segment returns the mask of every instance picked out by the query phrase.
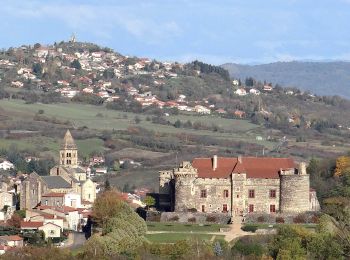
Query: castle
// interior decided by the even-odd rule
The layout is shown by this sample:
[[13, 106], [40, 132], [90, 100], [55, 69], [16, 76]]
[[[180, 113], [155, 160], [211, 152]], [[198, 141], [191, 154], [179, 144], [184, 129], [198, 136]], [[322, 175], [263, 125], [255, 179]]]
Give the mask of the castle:
[[319, 211], [319, 205], [315, 191], [310, 188], [309, 176], [306, 172], [306, 164], [301, 162], [297, 168], [292, 158], [247, 157], [227, 158], [214, 155], [213, 158], [196, 158], [191, 162], [183, 162], [179, 167], [172, 170], [160, 171], [159, 182], [160, 206], [171, 211], [185, 211], [193, 208], [198, 211], [211, 213], [220, 212], [231, 214], [231, 216], [240, 216], [250, 213], [288, 213], [295, 214], [310, 211]]
[[96, 197], [96, 184], [90, 179], [88, 177], [86, 169], [78, 165], [78, 150], [74, 140], [69, 130], [66, 131], [59, 153], [59, 165], [53, 167], [50, 171], [50, 176], [40, 176], [34, 172], [29, 175], [21, 184], [20, 205], [20, 209], [31, 209], [37, 206], [41, 202], [43, 195], [51, 193], [75, 193], [80, 195], [82, 201], [93, 202]]

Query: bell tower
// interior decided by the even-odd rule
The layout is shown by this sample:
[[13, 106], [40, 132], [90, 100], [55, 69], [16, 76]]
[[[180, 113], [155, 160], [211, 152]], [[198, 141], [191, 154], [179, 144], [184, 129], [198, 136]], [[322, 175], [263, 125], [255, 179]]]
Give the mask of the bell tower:
[[73, 138], [69, 130], [68, 129], [64, 137], [63, 142], [61, 146], [60, 153], [60, 158], [59, 165], [61, 166], [74, 168], [78, 166], [78, 150]]

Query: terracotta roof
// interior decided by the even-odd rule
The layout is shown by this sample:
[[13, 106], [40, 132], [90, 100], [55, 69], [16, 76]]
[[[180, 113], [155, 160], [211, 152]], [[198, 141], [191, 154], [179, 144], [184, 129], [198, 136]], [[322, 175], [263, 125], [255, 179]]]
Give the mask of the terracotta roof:
[[56, 193], [52, 192], [50, 193], [48, 193], [41, 196], [43, 197], [64, 197], [65, 193]]
[[7, 236], [0, 236], [0, 239], [3, 239], [9, 241], [19, 241], [23, 240], [23, 238], [17, 235], [9, 235]]
[[197, 169], [198, 173], [198, 177], [203, 178], [227, 178], [233, 173], [246, 173], [247, 178], [265, 178], [274, 179], [279, 178], [279, 171], [282, 169], [286, 169], [295, 168], [295, 164], [292, 158], [282, 158], [260, 157], [241, 157], [240, 160], [238, 158], [218, 157], [217, 160], [217, 168], [213, 171], [213, 158], [195, 158], [192, 163], [192, 166]]
[[20, 226], [22, 228], [30, 228], [37, 229], [39, 227], [43, 226], [43, 222], [35, 222], [27, 221], [29, 222], [23, 221], [21, 221]]

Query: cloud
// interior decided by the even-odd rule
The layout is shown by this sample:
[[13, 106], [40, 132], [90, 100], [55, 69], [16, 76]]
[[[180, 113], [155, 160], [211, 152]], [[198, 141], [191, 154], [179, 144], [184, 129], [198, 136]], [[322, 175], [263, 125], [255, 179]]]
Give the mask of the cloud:
[[81, 4], [71, 3], [64, 3], [59, 4], [50, 2], [28, 1], [20, 7], [16, 1], [8, 4], [4, 10], [7, 15], [28, 19], [55, 20], [59, 21], [74, 31], [88, 31], [98, 37], [111, 38], [115, 29], [122, 29], [138, 40], [150, 44], [159, 44], [177, 37], [182, 34], [182, 30], [176, 22], [171, 20], [166, 20], [157, 22], [152, 19], [138, 13], [135, 4], [125, 5], [115, 5], [111, 1], [100, 5], [93, 3], [85, 3]]

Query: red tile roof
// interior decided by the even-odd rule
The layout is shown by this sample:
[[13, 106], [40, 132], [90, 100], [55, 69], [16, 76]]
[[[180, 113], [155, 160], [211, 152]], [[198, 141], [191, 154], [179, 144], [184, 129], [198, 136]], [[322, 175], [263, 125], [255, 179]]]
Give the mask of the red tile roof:
[[65, 193], [57, 193], [51, 192], [53, 193], [48, 193], [41, 196], [43, 197], [64, 197]]
[[203, 178], [227, 178], [233, 173], [246, 173], [247, 178], [264, 178], [275, 179], [279, 178], [279, 171], [282, 169], [286, 169], [295, 168], [295, 164], [292, 158], [287, 158], [255, 157], [242, 157], [240, 160], [237, 158], [217, 157], [217, 168], [213, 171], [213, 158], [195, 158], [192, 163], [192, 166], [197, 169], [198, 173], [198, 177]]
[[43, 226], [43, 222], [35, 222], [27, 221], [29, 222], [23, 221], [21, 221], [20, 226], [22, 228], [28, 228], [37, 229], [39, 227]]
[[3, 239], [9, 241], [19, 241], [23, 240], [23, 238], [17, 235], [9, 235], [7, 236], [0, 236], [0, 239]]

